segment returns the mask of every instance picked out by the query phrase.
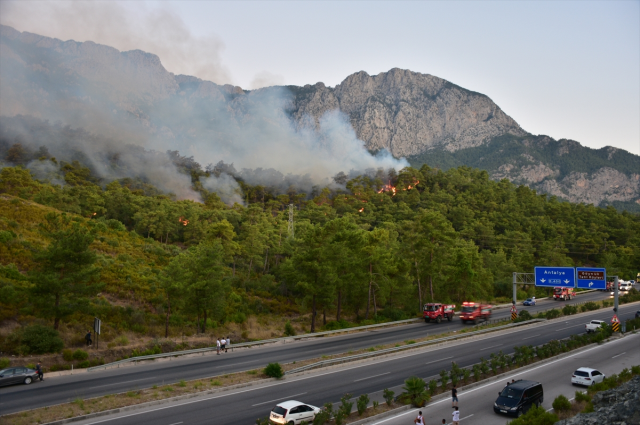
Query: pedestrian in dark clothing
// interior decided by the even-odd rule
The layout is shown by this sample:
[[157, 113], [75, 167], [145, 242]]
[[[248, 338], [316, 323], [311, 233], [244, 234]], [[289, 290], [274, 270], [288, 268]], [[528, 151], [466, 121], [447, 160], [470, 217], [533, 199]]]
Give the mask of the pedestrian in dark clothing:
[[41, 364], [41, 362], [38, 362], [36, 366], [36, 371], [41, 382], [42, 380], [43, 382], [43, 372]]
[[457, 405], [458, 401], [457, 392], [457, 388], [455, 384], [452, 389], [452, 407], [458, 406]]
[[91, 331], [89, 331], [86, 335], [85, 337], [86, 343], [87, 346], [91, 346], [92, 344]]

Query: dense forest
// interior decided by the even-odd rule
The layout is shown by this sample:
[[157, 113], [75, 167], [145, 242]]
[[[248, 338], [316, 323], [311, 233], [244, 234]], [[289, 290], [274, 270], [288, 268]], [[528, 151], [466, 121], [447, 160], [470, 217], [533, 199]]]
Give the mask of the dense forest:
[[505, 181], [491, 181], [487, 172], [462, 166], [444, 171], [427, 167], [370, 173], [353, 178], [338, 176], [345, 189], [316, 188], [309, 194], [241, 183], [243, 205], [228, 206], [199, 182], [219, 170], [212, 166], [204, 170], [196, 163], [173, 152], [174, 163], [191, 181], [203, 202], [180, 200], [155, 188], [153, 183], [127, 178], [105, 183], [80, 161], [65, 163], [43, 155], [41, 161], [54, 165], [62, 180], [36, 180], [29, 170], [19, 165], [2, 168], [0, 179], [0, 323], [41, 323], [58, 329], [64, 323], [89, 323], [94, 314], [118, 331], [159, 332], [167, 336], [187, 327], [197, 334], [228, 322], [243, 323], [249, 315], [310, 316], [310, 332], [339, 325], [346, 320], [364, 322], [415, 316], [423, 302], [436, 301], [460, 303], [465, 300], [508, 301], [512, 272], [533, 272], [534, 265], [607, 267], [608, 273], [629, 279], [640, 270], [640, 215], [581, 204], [572, 204]]

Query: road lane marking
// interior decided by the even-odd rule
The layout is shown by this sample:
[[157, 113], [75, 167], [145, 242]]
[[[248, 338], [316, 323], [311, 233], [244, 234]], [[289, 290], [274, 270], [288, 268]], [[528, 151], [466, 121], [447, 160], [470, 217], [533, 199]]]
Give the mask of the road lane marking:
[[285, 399], [289, 399], [297, 396], [307, 394], [307, 392], [303, 392], [305, 393], [301, 393], [289, 396], [283, 397], [277, 399], [264, 402], [252, 405], [252, 407], [253, 407], [266, 404]]
[[620, 356], [624, 354], [626, 354], [626, 352], [622, 352], [624, 353], [621, 353], [617, 355], [612, 357], [612, 359]]
[[[542, 365], [538, 366], [534, 368], [525, 370], [510, 376], [511, 378], [536, 370], [550, 365], [564, 360], [571, 359], [571, 356], [561, 358]], [[381, 421], [372, 423], [372, 425], [377, 425], [400, 417], [409, 414], [415, 414], [419, 409], [415, 409], [381, 420]], [[492, 385], [495, 385], [499, 381], [494, 381], [478, 387], [460, 393], [460, 396], [473, 392], [477, 391]], [[444, 399], [430, 403], [428, 406], [433, 406], [444, 402], [448, 402], [451, 400], [448, 398], [444, 398]], [[586, 350], [580, 352], [579, 354], [585, 353], [606, 346], [606, 343], [605, 345], [593, 347]], [[618, 339], [607, 344], [613, 344], [618, 341], [622, 341], [625, 339]], [[546, 411], [553, 410], [550, 409]]]
[[128, 381], [102, 385], [101, 386], [91, 387], [89, 389], [99, 388], [103, 387], [116, 385], [121, 384], [126, 384], [126, 383], [142, 381], [144, 380], [155, 379], [155, 377], [151, 377], [153, 378], [146, 378]]
[[464, 420], [473, 416], [475, 415], [473, 414], [472, 414], [468, 416], [460, 419], [458, 420], [460, 421]]
[[182, 422], [176, 422], [178, 423], [169, 424], [172, 425], [178, 425], [184, 423]]
[[498, 347], [503, 345], [505, 344], [500, 344], [493, 346], [484, 348], [479, 351], [482, 351], [493, 348]]
[[429, 362], [425, 363], [426, 365], [438, 362], [444, 360], [450, 359], [454, 357], [452, 356], [450, 357], [444, 358], [442, 359]]
[[359, 380], [355, 380], [352, 382], [357, 382], [373, 378], [389, 374], [391, 373], [389, 372], [377, 375], [375, 375], [370, 377], [358, 379]]
[[541, 335], [542, 334], [539, 334], [525, 338], [524, 338], [521, 340], [525, 340], [536, 337]]
[[558, 329], [554, 330], [557, 332], [563, 330], [569, 329], [575, 327], [584, 326], [584, 324], [578, 324], [580, 325], [576, 325], [563, 328]]

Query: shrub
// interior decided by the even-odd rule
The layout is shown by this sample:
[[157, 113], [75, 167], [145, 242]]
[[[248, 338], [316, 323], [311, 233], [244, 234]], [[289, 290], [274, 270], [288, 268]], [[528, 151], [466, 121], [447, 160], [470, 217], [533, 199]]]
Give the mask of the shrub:
[[558, 416], [549, 412], [546, 412], [544, 408], [540, 407], [532, 406], [526, 414], [509, 422], [510, 425], [552, 425], [558, 421]]
[[518, 320], [516, 321], [522, 321], [531, 320], [532, 318], [531, 314], [526, 310], [521, 310], [518, 314]]
[[601, 307], [596, 303], [591, 301], [584, 304], [584, 305], [588, 311], [593, 311], [598, 309]]
[[334, 416], [334, 420], [336, 425], [343, 425], [345, 420], [346, 416], [343, 410], [342, 409], [338, 409], [335, 413]]
[[379, 402], [375, 400], [372, 402], [372, 406], [374, 411], [378, 408], [379, 404]]
[[428, 401], [429, 397], [425, 391], [426, 385], [423, 379], [414, 376], [409, 378], [405, 380], [405, 384], [403, 388], [405, 392], [404, 395], [409, 398], [410, 402], [417, 407], [421, 407], [425, 401]]
[[545, 313], [545, 317], [549, 320], [554, 319], [560, 317], [561, 313], [561, 311], [557, 309], [553, 308], [555, 309], [550, 310]]
[[568, 316], [569, 315], [576, 314], [578, 309], [577, 306], [569, 305], [565, 305], [562, 310], [562, 312], [563, 314]]
[[90, 362], [88, 360], [84, 360], [84, 361], [79, 362], [76, 367], [79, 368], [86, 368], [90, 367]]
[[64, 361], [73, 361], [73, 350], [69, 349], [64, 349], [62, 353]]
[[287, 321], [285, 325], [284, 331], [284, 335], [287, 336], [295, 336], [296, 334], [295, 330], [290, 322], [291, 321]]
[[388, 406], [391, 406], [393, 402], [395, 393], [394, 392], [394, 391], [388, 389], [384, 389], [383, 392], [383, 397], [385, 400]]
[[575, 394], [575, 398], [576, 402], [588, 402], [590, 401], [590, 397], [585, 393], [580, 391], [576, 391]]
[[449, 380], [449, 376], [448, 371], [444, 370], [441, 370], [440, 374], [439, 372], [441, 379], [441, 385], [444, 391], [445, 389], [446, 391], [446, 387]]
[[343, 412], [345, 416], [345, 417], [350, 415], [352, 411], [353, 406], [353, 402], [349, 401], [352, 397], [352, 394], [348, 393], [345, 393], [341, 398], [341, 405], [339, 410]]
[[474, 379], [477, 383], [481, 378], [482, 372], [481, 368], [479, 364], [475, 364], [474, 366], [473, 364], [473, 371]]
[[468, 369], [468, 368], [464, 368], [466, 369], [463, 369], [463, 380], [464, 384], [467, 384], [469, 380], [471, 374], [471, 370]]
[[323, 408], [315, 417], [313, 421], [313, 425], [323, 425], [329, 422], [333, 413], [332, 403], [326, 403]]
[[88, 353], [85, 351], [81, 349], [79, 349], [75, 351], [72, 356], [74, 360], [86, 360], [88, 357]]
[[269, 377], [277, 378], [281, 378], [284, 374], [283, 370], [280, 364], [278, 363], [270, 363], [265, 367], [264, 372], [264, 374]]
[[435, 394], [437, 390], [437, 381], [432, 379], [433, 380], [430, 380], [428, 384], [429, 390], [429, 392], [431, 396], [435, 395]]
[[10, 363], [10, 360], [7, 358], [0, 358], [0, 369], [4, 369], [8, 367]]
[[35, 324], [25, 327], [22, 332], [20, 350], [25, 354], [41, 354], [57, 352], [63, 349], [64, 344], [57, 331], [49, 327]]
[[571, 403], [567, 398], [567, 397], [561, 394], [555, 398], [552, 404], [553, 409], [557, 412], [565, 411], [571, 409]]
[[367, 394], [363, 394], [357, 399], [356, 406], [357, 404], [357, 410], [360, 417], [366, 410], [370, 400], [368, 395]]

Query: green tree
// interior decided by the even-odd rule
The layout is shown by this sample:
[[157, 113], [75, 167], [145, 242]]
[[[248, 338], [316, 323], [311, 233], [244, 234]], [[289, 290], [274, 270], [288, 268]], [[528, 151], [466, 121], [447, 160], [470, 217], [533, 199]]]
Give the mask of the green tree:
[[95, 237], [95, 231], [88, 229], [80, 224], [79, 220], [73, 219], [65, 214], [48, 213], [45, 218], [45, 222], [40, 225], [40, 234], [50, 240], [49, 245], [44, 249], [34, 254], [35, 269], [28, 275], [32, 285], [31, 292], [32, 301], [36, 307], [34, 311], [38, 316], [54, 319], [54, 329], [59, 329], [60, 321], [75, 313], [81, 312], [88, 313], [90, 309], [90, 298], [99, 292], [103, 285], [98, 280], [100, 272], [94, 265], [97, 255], [89, 248]]

